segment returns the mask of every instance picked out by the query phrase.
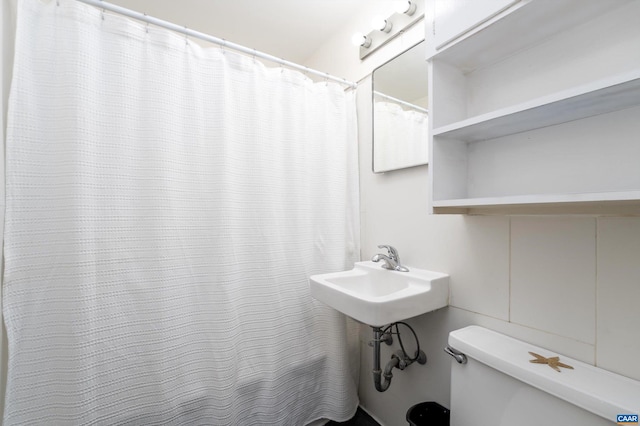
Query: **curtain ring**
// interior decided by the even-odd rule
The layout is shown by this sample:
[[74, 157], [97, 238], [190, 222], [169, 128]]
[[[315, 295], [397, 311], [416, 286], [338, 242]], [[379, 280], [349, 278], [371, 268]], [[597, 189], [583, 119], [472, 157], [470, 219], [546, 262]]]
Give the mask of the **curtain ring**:
[[[101, 14], [101, 18], [104, 22], [105, 18], [105, 8], [102, 8]], [[105, 0], [99, 0], [102, 2]]]
[[253, 49], [252, 56], [253, 62], [256, 62], [256, 49]]
[[185, 41], [185, 45], [188, 45], [189, 43], [188, 36], [187, 32], [188, 30], [187, 26], [184, 26]]
[[227, 40], [223, 38], [222, 41], [221, 48], [222, 54], [226, 54], [227, 42]]
[[146, 12], [143, 12], [145, 19], [145, 23], [146, 23], [145, 27], [145, 31], [148, 35], [149, 31], [149, 26], [148, 15], [147, 16]]

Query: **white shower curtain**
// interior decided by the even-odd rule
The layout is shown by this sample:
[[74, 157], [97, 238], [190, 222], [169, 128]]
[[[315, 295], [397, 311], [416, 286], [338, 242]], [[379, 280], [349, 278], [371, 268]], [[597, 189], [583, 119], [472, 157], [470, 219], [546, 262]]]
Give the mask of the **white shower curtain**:
[[72, 1], [20, 0], [18, 12], [15, 65], [9, 109], [6, 147], [7, 161], [6, 261], [3, 306], [9, 344], [9, 365], [4, 424], [108, 424], [301, 425], [321, 417], [344, 420], [354, 413], [358, 401], [352, 359], [357, 347], [355, 324], [309, 297], [308, 278], [310, 274], [348, 269], [359, 256], [355, 118], [354, 96], [335, 84], [314, 83], [302, 74], [285, 69], [268, 68], [249, 58], [215, 48], [202, 48], [192, 40]]

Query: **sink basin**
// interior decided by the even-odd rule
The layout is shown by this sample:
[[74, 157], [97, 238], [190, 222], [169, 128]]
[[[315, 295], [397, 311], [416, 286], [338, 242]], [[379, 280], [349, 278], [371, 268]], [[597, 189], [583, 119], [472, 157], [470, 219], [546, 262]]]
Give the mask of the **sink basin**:
[[360, 322], [373, 326], [381, 326], [429, 312], [448, 305], [448, 290], [449, 276], [445, 274], [409, 267], [409, 272], [400, 272], [383, 269], [380, 262], [357, 262], [352, 270], [341, 272], [316, 275], [310, 277], [310, 291], [312, 296], [322, 302]]

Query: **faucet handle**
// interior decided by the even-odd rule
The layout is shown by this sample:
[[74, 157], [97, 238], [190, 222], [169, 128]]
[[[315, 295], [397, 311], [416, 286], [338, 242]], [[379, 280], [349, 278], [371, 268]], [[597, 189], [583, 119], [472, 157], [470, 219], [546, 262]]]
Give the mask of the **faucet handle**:
[[387, 250], [388, 254], [388, 256], [394, 260], [399, 263], [399, 255], [397, 251], [393, 246], [387, 245], [378, 245], [378, 248], [385, 249]]

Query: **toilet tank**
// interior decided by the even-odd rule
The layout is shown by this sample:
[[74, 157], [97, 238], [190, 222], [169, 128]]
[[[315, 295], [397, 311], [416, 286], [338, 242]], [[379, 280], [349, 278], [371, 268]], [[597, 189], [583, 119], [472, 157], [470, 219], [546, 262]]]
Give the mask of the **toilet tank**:
[[[465, 355], [467, 360], [464, 365], [452, 360], [451, 383], [451, 426], [538, 426], [571, 425], [588, 426], [620, 424], [638, 425], [638, 423], [618, 423], [618, 415], [631, 415], [623, 420], [633, 420], [640, 410], [640, 382], [572, 359], [478, 326], [471, 326], [449, 333], [449, 346]], [[559, 361], [573, 369], [557, 366], [559, 373], [549, 365], [529, 362], [536, 357], [528, 352], [535, 353], [554, 362], [553, 357], [559, 357]]]

